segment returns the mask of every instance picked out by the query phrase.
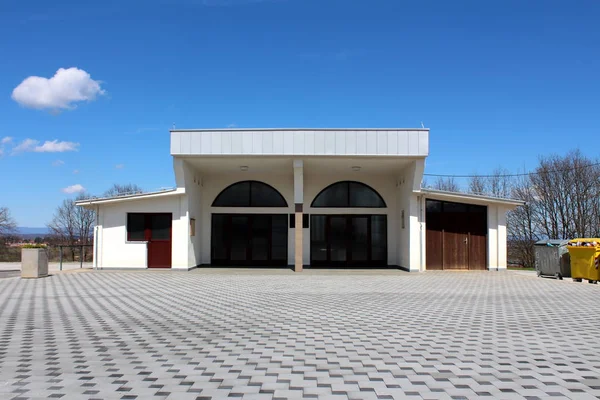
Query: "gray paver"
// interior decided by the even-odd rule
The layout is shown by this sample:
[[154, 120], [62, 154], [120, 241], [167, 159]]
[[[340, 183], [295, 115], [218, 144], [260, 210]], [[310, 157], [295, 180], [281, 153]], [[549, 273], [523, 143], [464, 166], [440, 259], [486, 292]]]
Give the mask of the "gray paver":
[[536, 278], [525, 274], [487, 272], [469, 273], [336, 272], [306, 271], [302, 275], [279, 271], [198, 270], [186, 273], [162, 271], [69, 272], [38, 280], [2, 279], [0, 287], [0, 398], [205, 399], [347, 398], [356, 399], [413, 398], [438, 399], [469, 398], [594, 398], [600, 395], [600, 355], [597, 343], [600, 337], [600, 320], [597, 316], [600, 289], [596, 286]]

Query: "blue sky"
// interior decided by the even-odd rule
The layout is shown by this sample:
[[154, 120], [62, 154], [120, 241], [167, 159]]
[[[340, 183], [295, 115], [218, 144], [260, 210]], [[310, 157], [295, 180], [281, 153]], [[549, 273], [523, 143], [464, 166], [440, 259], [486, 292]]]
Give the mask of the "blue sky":
[[[431, 150], [426, 173], [486, 173], [500, 165], [512, 171], [534, 168], [538, 156], [579, 147], [588, 155], [596, 157], [600, 99], [599, 2], [542, 0], [432, 1], [227, 0], [63, 1], [4, 0], [0, 8], [0, 139], [7, 137], [0, 160], [0, 206], [8, 206], [20, 226], [45, 226], [60, 201], [76, 194], [63, 193], [64, 188], [81, 186], [97, 195], [114, 183], [136, 183], [149, 190], [174, 185], [168, 130], [174, 122], [178, 128], [271, 127], [419, 127], [422, 121], [431, 131]], [[62, 67], [65, 86], [57, 96], [43, 92], [49, 81], [31, 81], [14, 96], [13, 91], [29, 76], [52, 78]], [[70, 79], [84, 86], [75, 97], [68, 93]]]

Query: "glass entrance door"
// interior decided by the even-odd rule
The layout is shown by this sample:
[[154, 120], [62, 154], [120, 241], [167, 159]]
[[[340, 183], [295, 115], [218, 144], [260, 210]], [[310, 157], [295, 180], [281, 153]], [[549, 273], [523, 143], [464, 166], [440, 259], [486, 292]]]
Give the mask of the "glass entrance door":
[[340, 267], [366, 267], [387, 265], [387, 215], [311, 215], [311, 265], [315, 266]]
[[266, 214], [212, 214], [211, 253], [211, 264], [216, 265], [243, 266], [287, 266], [287, 235], [288, 231], [287, 214], [278, 215]]
[[330, 260], [335, 263], [343, 263], [347, 261], [348, 244], [347, 237], [347, 225], [348, 219], [344, 216], [329, 216], [329, 235], [328, 233], [329, 244]]

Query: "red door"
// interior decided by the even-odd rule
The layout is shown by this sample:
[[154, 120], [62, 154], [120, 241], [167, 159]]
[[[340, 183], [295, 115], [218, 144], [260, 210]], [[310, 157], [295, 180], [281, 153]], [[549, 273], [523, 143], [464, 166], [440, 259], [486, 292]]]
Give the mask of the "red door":
[[172, 250], [172, 214], [168, 213], [162, 214], [147, 214], [147, 229], [146, 229], [148, 253], [148, 268], [171, 268]]

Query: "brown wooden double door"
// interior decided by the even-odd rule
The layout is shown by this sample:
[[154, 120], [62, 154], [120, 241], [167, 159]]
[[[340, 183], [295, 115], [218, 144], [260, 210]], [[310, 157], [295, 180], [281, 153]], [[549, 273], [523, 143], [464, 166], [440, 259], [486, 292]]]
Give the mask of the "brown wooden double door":
[[387, 215], [311, 215], [310, 232], [311, 250], [310, 254], [311, 266], [344, 267], [364, 267], [383, 266], [387, 265]]
[[426, 200], [426, 261], [428, 270], [453, 270], [457, 269], [484, 270], [487, 266], [487, 207], [483, 206], [433, 200]]
[[212, 214], [211, 261], [212, 265], [231, 266], [286, 266], [288, 257], [288, 214]]

